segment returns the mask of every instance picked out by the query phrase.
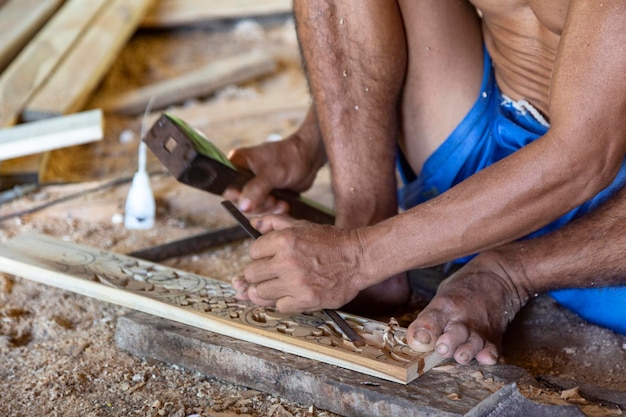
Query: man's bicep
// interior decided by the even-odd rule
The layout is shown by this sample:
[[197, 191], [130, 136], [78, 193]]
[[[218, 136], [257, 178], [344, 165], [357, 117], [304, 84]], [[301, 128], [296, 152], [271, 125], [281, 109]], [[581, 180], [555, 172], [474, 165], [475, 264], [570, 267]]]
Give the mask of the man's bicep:
[[594, 137], [601, 141], [618, 142], [622, 155], [626, 141], [626, 53], [626, 1], [599, 2], [572, 0], [555, 64], [550, 95], [550, 115], [552, 126], [567, 131], [584, 133], [593, 132]]
[[566, 23], [563, 31], [554, 69], [550, 94], [550, 109], [551, 133], [563, 149], [562, 157], [571, 159], [572, 178], [579, 176], [581, 182], [585, 180], [590, 193], [609, 184], [617, 173], [626, 152], [626, 29], [626, 1], [597, 2], [572, 0]]

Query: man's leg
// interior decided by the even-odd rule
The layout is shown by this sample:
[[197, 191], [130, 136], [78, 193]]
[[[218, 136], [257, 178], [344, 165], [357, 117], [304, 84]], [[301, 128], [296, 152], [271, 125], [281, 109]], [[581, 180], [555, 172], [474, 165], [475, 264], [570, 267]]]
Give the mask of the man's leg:
[[482, 32], [477, 12], [472, 5], [464, 1], [449, 0], [429, 1], [402, 0], [399, 2], [404, 22], [408, 47], [408, 61], [407, 74], [402, 97], [402, 148], [415, 173], [419, 173], [426, 159], [440, 146], [466, 115], [478, 98], [483, 74], [483, 53]]
[[[441, 284], [436, 296], [409, 327], [407, 337], [409, 344], [420, 351], [435, 348], [443, 357], [454, 357], [459, 363], [467, 363], [474, 357], [482, 364], [493, 364], [497, 360], [502, 335], [515, 315], [530, 298], [547, 291], [563, 288], [611, 287], [620, 286], [622, 297], [626, 276], [626, 187], [601, 207], [559, 230], [542, 237], [512, 243], [481, 254]], [[615, 303], [614, 314], [624, 315], [624, 304]]]
[[[421, 161], [452, 131], [477, 98], [482, 74], [482, 47], [479, 22], [475, 10], [467, 3], [454, 0], [413, 1], [365, 0], [356, 3], [352, 1], [295, 0], [294, 5], [297, 28], [316, 113], [331, 169], [335, 196], [338, 226], [349, 228], [376, 223], [397, 213], [395, 163], [399, 117], [403, 116], [403, 144], [412, 167], [419, 169]], [[379, 299], [385, 294], [386, 302], [405, 301], [409, 295], [407, 281], [396, 277], [366, 292]], [[421, 140], [426, 146], [417, 144]]]

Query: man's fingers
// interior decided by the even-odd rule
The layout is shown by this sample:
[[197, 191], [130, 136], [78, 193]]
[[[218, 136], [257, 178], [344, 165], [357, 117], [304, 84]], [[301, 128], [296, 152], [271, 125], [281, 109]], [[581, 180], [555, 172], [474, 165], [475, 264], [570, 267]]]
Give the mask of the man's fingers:
[[276, 214], [272, 215], [269, 215], [258, 217], [251, 219], [251, 223], [257, 230], [263, 234], [265, 234], [275, 230], [281, 230], [293, 227], [298, 223], [293, 219], [287, 216]]
[[269, 194], [273, 188], [272, 184], [267, 181], [264, 176], [258, 176], [253, 178], [245, 184], [241, 191], [241, 194], [239, 200], [239, 209], [245, 212], [257, 212], [268, 211], [266, 207], [272, 207], [276, 205], [276, 199]]
[[283, 215], [288, 214], [290, 207], [288, 203], [282, 200], [277, 200], [273, 198], [271, 199], [267, 199], [263, 208], [263, 212], [267, 213]]
[[254, 285], [273, 279], [277, 278], [276, 273], [269, 268], [269, 261], [264, 257], [254, 262], [249, 264], [244, 267], [244, 277], [248, 284], [254, 284]]
[[270, 193], [274, 186], [270, 180], [262, 173], [256, 171], [253, 156], [255, 155], [245, 148], [231, 150], [227, 158], [237, 167], [242, 170], [254, 172], [255, 176], [245, 184], [232, 201], [237, 201], [239, 209], [244, 212], [253, 213], [267, 212], [272, 213], [284, 213], [284, 204], [277, 206], [277, 201]]
[[250, 286], [247, 292], [247, 293], [249, 300], [258, 305], [267, 307], [276, 305], [275, 304], [275, 300], [271, 299], [269, 300], [262, 297], [258, 294], [256, 286]]
[[235, 292], [235, 298], [242, 300], [249, 300], [247, 292], [250, 286], [248, 282], [246, 281], [244, 277], [237, 276], [232, 279], [232, 285]]
[[277, 300], [290, 294], [286, 286], [283, 281], [277, 278], [275, 278], [256, 284], [255, 286], [255, 290], [259, 297], [268, 300]]
[[237, 202], [239, 199], [241, 193], [239, 192], [241, 191], [236, 188], [232, 187], [227, 187], [223, 194], [222, 195], [225, 199], [230, 201]]
[[289, 314], [301, 313], [303, 310], [301, 306], [295, 298], [289, 295], [276, 297], [272, 295], [268, 296], [266, 291], [271, 291], [272, 286], [267, 286], [267, 288], [263, 289], [263, 285], [259, 286], [253, 285], [248, 288], [247, 293], [248, 299], [259, 306], [275, 306], [279, 312]]
[[295, 298], [290, 296], [286, 296], [281, 298], [276, 301], [276, 307], [279, 312], [286, 314], [295, 314], [300, 313], [304, 311], [310, 311], [308, 310], [304, 310], [300, 304]]

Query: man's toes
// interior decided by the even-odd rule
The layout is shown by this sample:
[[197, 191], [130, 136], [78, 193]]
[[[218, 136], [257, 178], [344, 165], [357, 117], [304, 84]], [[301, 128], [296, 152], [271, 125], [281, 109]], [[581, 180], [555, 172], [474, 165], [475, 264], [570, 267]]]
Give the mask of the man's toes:
[[412, 334], [411, 340], [409, 344], [413, 349], [419, 352], [428, 352], [433, 351], [435, 347], [436, 337], [433, 337], [430, 332], [422, 328], [423, 329], [419, 329]]
[[453, 323], [446, 326], [444, 333], [436, 340], [436, 351], [440, 356], [448, 358], [453, 356], [459, 346], [467, 342], [470, 334], [468, 329], [465, 325], [458, 323]]
[[484, 339], [476, 334], [472, 334], [467, 340], [466, 342], [462, 344], [457, 347], [454, 353], [454, 357], [457, 362], [464, 365], [469, 364], [472, 359], [484, 348], [485, 344]]
[[407, 342], [411, 348], [419, 352], [429, 352], [434, 350], [436, 341], [441, 334], [443, 326], [440, 323], [440, 318], [438, 314], [429, 312], [425, 309], [419, 315], [416, 320], [410, 324], [407, 330]]
[[493, 365], [497, 363], [499, 356], [498, 349], [492, 342], [487, 342], [482, 350], [481, 350], [475, 355], [476, 359], [480, 364], [487, 365]]

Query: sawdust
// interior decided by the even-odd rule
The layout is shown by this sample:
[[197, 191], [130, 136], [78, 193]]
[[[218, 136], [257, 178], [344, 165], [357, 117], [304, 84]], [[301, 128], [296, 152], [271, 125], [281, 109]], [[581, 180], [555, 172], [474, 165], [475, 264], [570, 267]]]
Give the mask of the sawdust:
[[[335, 416], [310, 404], [297, 404], [278, 397], [190, 372], [179, 367], [131, 356], [116, 347], [113, 338], [116, 319], [129, 310], [4, 274], [0, 275], [0, 415], [95, 416], [276, 416]], [[79, 196], [28, 215], [10, 218], [1, 224], [0, 242], [29, 229], [95, 247], [125, 253], [232, 224], [232, 219], [218, 206], [219, 199], [181, 185], [163, 174], [152, 177], [158, 208], [156, 226], [150, 231], [127, 231], [120, 222], [129, 183], [118, 184], [97, 192], [81, 193], [114, 179], [131, 176], [136, 168], [136, 139], [120, 142], [119, 135], [126, 131], [139, 132], [140, 118], [107, 116], [105, 141], [56, 154], [57, 167], [64, 166], [48, 176], [56, 181], [80, 181], [76, 184], [48, 185], [26, 196], [0, 206], [0, 216], [31, 208], [75, 193]], [[216, 31], [205, 29], [139, 33], [128, 44], [97, 93], [104, 96], [176, 75], [219, 57], [243, 51], [267, 42], [296, 48], [292, 22], [287, 21], [268, 27], [248, 23]], [[626, 387], [626, 374], [621, 367], [624, 362], [623, 339], [612, 339], [600, 348], [607, 333], [594, 334], [602, 340], [585, 339], [582, 345], [570, 344], [543, 351], [530, 348], [530, 353], [517, 355], [515, 364], [531, 370], [534, 375], [565, 374], [614, 389]], [[170, 266], [226, 281], [240, 272], [247, 261], [247, 241], [162, 262]], [[224, 147], [261, 141], [272, 135], [284, 136], [297, 125], [298, 117], [290, 116], [212, 125], [211, 137]], [[231, 88], [203, 100], [227, 100], [235, 96], [255, 96], [255, 85]], [[522, 386], [525, 395], [544, 402], [559, 401], [559, 392], [538, 391]], [[323, 179], [315, 199], [329, 204], [328, 181]], [[302, 78], [299, 67], [285, 68], [282, 76]], [[615, 358], [598, 367], [597, 354]], [[263, 82], [280, 86], [282, 81], [278, 78]], [[160, 169], [152, 160], [152, 171]], [[587, 359], [591, 366], [579, 367]]]

